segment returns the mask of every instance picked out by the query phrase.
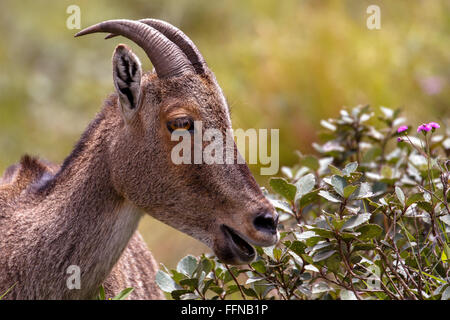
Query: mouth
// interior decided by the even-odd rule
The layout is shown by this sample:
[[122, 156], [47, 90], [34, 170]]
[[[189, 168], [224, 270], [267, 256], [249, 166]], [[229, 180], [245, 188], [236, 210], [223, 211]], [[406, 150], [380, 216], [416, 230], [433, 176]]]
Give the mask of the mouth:
[[225, 225], [221, 225], [222, 232], [224, 233], [228, 241], [229, 248], [235, 256], [239, 259], [242, 264], [252, 262], [255, 257], [255, 249], [245, 240], [233, 229]]

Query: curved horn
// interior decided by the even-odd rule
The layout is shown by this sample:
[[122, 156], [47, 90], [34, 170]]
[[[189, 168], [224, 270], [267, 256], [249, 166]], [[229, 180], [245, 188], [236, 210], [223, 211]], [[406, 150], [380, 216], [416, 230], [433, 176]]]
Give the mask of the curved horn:
[[137, 21], [127, 20], [108, 20], [89, 27], [77, 33], [75, 37], [98, 32], [106, 32], [121, 35], [133, 41], [143, 49], [151, 61], [159, 78], [164, 78], [181, 75], [189, 71], [194, 71], [190, 62], [180, 48], [168, 39], [161, 33], [152, 27]]
[[[170, 40], [178, 46], [185, 54], [194, 67], [197, 73], [202, 74], [204, 73], [207, 67], [206, 63], [203, 57], [198, 49], [192, 41], [187, 35], [177, 28], [170, 24], [164, 21], [156, 19], [142, 19], [137, 21], [150, 26], [157, 30], [166, 36]], [[108, 39], [117, 36], [114, 34], [110, 34], [104, 39]]]

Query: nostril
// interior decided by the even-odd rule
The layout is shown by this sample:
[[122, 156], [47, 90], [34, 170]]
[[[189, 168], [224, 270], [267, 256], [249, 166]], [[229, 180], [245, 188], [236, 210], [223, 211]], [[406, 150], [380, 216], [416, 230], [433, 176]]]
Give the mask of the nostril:
[[266, 212], [259, 214], [254, 220], [254, 225], [257, 230], [265, 232], [269, 232], [273, 234], [276, 234], [277, 230], [278, 216], [278, 214], [273, 214], [270, 212]]

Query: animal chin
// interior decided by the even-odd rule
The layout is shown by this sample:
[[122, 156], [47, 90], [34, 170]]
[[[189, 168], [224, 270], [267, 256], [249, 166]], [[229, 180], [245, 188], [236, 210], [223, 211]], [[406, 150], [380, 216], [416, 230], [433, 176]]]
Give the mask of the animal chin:
[[238, 234], [235, 230], [225, 225], [221, 225], [221, 229], [225, 236], [227, 243], [229, 249], [234, 256], [232, 260], [233, 264], [243, 264], [251, 262], [255, 257], [255, 249], [245, 240], [240, 236]]

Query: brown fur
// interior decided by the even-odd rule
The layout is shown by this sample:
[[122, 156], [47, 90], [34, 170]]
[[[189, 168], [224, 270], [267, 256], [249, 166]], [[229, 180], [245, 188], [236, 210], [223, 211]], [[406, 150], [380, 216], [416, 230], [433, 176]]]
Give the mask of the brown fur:
[[[158, 269], [157, 264], [138, 231], [137, 230], [130, 240], [120, 258], [106, 279], [103, 284], [106, 298], [112, 298], [122, 291], [123, 289], [132, 287], [134, 289], [128, 298], [133, 300], [142, 299], [148, 299], [157, 300], [164, 299], [164, 296], [155, 282], [155, 274]], [[37, 181], [45, 174], [50, 177], [59, 171], [59, 166], [28, 156], [24, 156], [20, 163], [11, 166], [7, 168], [4, 174], [0, 179], [0, 199], [5, 196], [6, 200], [12, 201], [24, 188]], [[13, 298], [12, 294], [8, 294], [7, 298]], [[0, 207], [4, 207], [4, 204], [0, 202]]]
[[142, 299], [146, 299], [157, 300], [164, 299], [164, 295], [155, 282], [155, 274], [158, 269], [157, 264], [142, 238], [137, 231], [131, 239], [121, 257], [103, 284], [107, 298], [111, 298], [115, 296], [124, 289], [130, 287], [134, 289], [128, 298], [133, 300]]
[[[213, 74], [209, 70], [204, 74], [189, 73], [175, 78], [160, 79], [152, 72], [132, 80], [140, 81], [140, 89], [129, 92], [138, 103], [134, 108], [125, 110], [124, 97], [113, 94], [106, 101], [101, 111], [90, 124], [71, 153], [59, 168], [38, 160], [25, 156], [19, 164], [8, 169], [1, 181], [0, 192], [0, 293], [15, 285], [6, 297], [12, 299], [88, 299], [96, 296], [100, 285], [104, 283], [110, 297], [128, 286], [135, 287], [131, 299], [154, 299], [164, 297], [154, 283], [156, 264], [136, 230], [143, 211], [205, 243], [226, 263], [247, 263], [237, 253], [230, 239], [223, 230], [225, 224], [248, 242], [257, 245], [272, 245], [278, 237], [254, 227], [255, 217], [262, 212], [270, 212], [276, 220], [273, 208], [261, 192], [246, 164], [217, 165], [213, 164], [174, 165], [169, 157], [176, 142], [171, 141], [166, 121], [183, 114], [202, 121], [204, 128], [216, 128], [224, 132], [232, 128], [228, 108]], [[81, 267], [81, 289], [69, 290], [66, 285], [67, 269], [71, 264]], [[140, 68], [137, 58], [124, 46], [119, 46], [114, 55], [126, 55], [127, 61]], [[124, 59], [113, 58], [114, 67]], [[232, 149], [237, 153], [235, 144]]]

